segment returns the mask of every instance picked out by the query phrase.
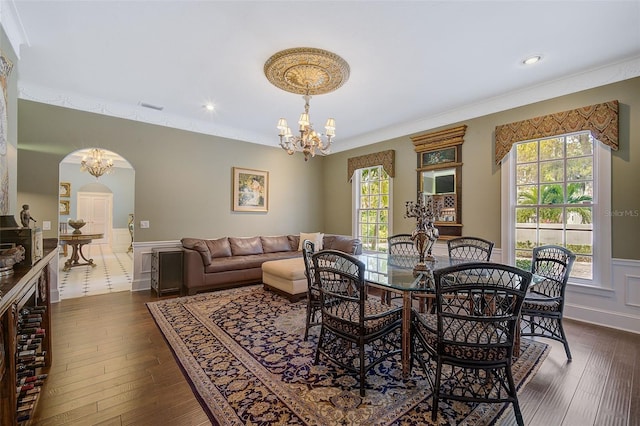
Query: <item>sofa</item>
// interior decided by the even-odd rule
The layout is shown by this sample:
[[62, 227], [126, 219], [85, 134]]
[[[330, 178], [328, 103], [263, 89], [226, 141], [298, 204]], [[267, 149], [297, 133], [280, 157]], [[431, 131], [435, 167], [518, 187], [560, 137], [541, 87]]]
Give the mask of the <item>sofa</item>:
[[300, 238], [314, 238], [317, 246], [321, 238], [322, 244], [322, 249], [335, 249], [351, 254], [362, 254], [362, 245], [360, 240], [349, 236], [329, 234], [302, 234], [298, 235], [239, 237], [225, 237], [213, 239], [190, 238], [186, 237], [181, 239], [184, 256], [183, 261], [183, 293], [191, 295], [201, 292], [225, 289], [262, 282], [262, 263], [269, 261], [293, 258], [302, 256]]

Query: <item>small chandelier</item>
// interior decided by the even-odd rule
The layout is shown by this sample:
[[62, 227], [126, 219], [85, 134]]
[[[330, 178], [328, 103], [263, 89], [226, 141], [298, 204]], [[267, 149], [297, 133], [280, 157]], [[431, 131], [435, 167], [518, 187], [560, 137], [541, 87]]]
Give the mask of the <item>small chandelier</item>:
[[331, 144], [335, 134], [335, 121], [332, 117], [328, 119], [325, 125], [325, 134], [320, 134], [314, 130], [309, 115], [309, 102], [312, 95], [328, 93], [335, 90], [347, 81], [350, 72], [349, 65], [339, 56], [326, 50], [311, 48], [294, 48], [278, 52], [268, 59], [264, 67], [264, 72], [268, 80], [277, 87], [289, 92], [302, 94], [305, 101], [305, 108], [298, 121], [300, 135], [293, 135], [286, 119], [280, 117], [277, 127], [280, 140], [279, 145], [290, 155], [299, 152], [303, 152], [305, 161], [319, 153], [325, 155], [330, 152]]
[[81, 162], [81, 171], [85, 171], [89, 173], [97, 179], [104, 174], [108, 174], [112, 172], [113, 162], [112, 158], [107, 159], [104, 151], [96, 148], [90, 149], [90, 156], [85, 155]]
[[[308, 93], [303, 96], [305, 103], [305, 108], [298, 121], [300, 136], [293, 136], [285, 118], [280, 118], [277, 127], [279, 131], [280, 145], [290, 156], [296, 152], [302, 152], [306, 161], [311, 157], [315, 156], [317, 151], [324, 155], [330, 153], [332, 139], [335, 135], [335, 119], [329, 118], [325, 125], [325, 135], [319, 134], [314, 130], [309, 118], [309, 101], [311, 97]], [[324, 135], [327, 140], [322, 140]]]

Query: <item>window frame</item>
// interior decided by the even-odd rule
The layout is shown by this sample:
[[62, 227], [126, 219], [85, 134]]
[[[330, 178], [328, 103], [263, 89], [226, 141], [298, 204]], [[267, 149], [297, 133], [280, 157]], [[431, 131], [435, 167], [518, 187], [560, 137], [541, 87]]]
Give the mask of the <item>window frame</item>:
[[[569, 285], [612, 290], [611, 249], [611, 148], [599, 141], [592, 135], [594, 141], [593, 150], [593, 211], [592, 215], [593, 231], [593, 264], [592, 279], [588, 279], [573, 277], [569, 278]], [[515, 264], [516, 223], [515, 210], [517, 203], [516, 186], [517, 182], [516, 167], [516, 151], [515, 144], [501, 162], [501, 206], [502, 226], [501, 233], [502, 261], [511, 265]], [[566, 136], [581, 132], [576, 132], [543, 137], [525, 141], [517, 141], [521, 143]]]
[[[359, 216], [361, 210], [360, 207], [360, 200], [362, 180], [362, 170], [376, 168], [388, 175], [389, 184], [388, 203], [388, 207], [386, 208], [387, 216], [387, 230], [388, 236], [392, 235], [393, 189], [393, 178], [386, 171], [382, 165], [374, 165], [370, 166], [364, 167], [355, 170], [352, 188], [352, 223], [353, 235], [357, 238], [361, 239], [364, 251], [383, 252], [379, 250], [372, 250], [367, 248], [367, 241], [360, 235]], [[381, 211], [386, 209], [376, 209], [370, 209]]]

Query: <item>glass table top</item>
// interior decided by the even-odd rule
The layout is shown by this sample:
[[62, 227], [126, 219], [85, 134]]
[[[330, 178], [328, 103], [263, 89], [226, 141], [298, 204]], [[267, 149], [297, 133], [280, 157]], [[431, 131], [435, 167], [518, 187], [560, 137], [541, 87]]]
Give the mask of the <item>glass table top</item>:
[[[428, 270], [415, 273], [413, 269], [418, 262], [418, 256], [392, 255], [385, 253], [369, 252], [354, 256], [365, 264], [365, 279], [368, 283], [380, 286], [403, 291], [421, 292], [434, 293], [435, 288], [432, 270], [442, 268], [461, 262], [462, 260], [451, 259], [447, 256], [435, 256], [435, 260], [425, 262], [427, 266]], [[532, 279], [532, 285], [545, 279], [540, 276], [534, 275]]]
[[[355, 256], [366, 265], [365, 280], [370, 283], [405, 291], [430, 292], [434, 292], [433, 275], [430, 270], [414, 274], [413, 268], [418, 262], [418, 257], [414, 256], [390, 255], [386, 253], [377, 253], [370, 252]], [[436, 257], [435, 261], [426, 262], [427, 266], [432, 269], [449, 266], [450, 262], [448, 257]]]

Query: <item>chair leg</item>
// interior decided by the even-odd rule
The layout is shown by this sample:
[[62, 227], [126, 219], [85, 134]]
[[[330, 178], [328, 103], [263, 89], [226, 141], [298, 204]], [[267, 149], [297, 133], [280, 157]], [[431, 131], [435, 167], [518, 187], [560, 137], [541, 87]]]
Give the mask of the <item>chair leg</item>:
[[559, 324], [559, 330], [562, 338], [562, 342], [564, 346], [566, 354], [568, 361], [572, 361], [572, 356], [569, 347], [568, 341], [563, 327], [562, 320], [560, 319], [558, 320]]
[[517, 395], [517, 390], [514, 381], [512, 373], [511, 368], [507, 368], [506, 371], [509, 388], [509, 394], [513, 399], [513, 403], [512, 403], [516, 420], [518, 426], [524, 426], [524, 423]]
[[360, 396], [365, 397], [366, 369], [364, 364], [365, 360], [364, 346], [364, 342], [358, 342], [359, 349], [360, 367]]
[[439, 406], [440, 392], [441, 378], [442, 364], [438, 359], [437, 364], [436, 371], [435, 384], [433, 388], [432, 409], [432, 413], [431, 417], [434, 422], [437, 420]]
[[518, 426], [524, 426], [524, 422], [521, 411], [520, 409], [518, 400], [516, 399], [517, 400], [513, 401], [513, 406], [514, 412]]
[[[309, 331], [312, 314], [312, 308], [311, 303], [309, 298], [308, 301], [307, 311], [306, 320], [306, 324], [304, 337], [304, 341], [308, 341], [308, 331]], [[310, 298], [310, 294], [308, 297]]]
[[314, 360], [314, 364], [317, 364], [319, 360], [320, 351], [321, 345], [322, 345], [325, 333], [325, 330], [324, 326], [321, 326], [321, 329], [316, 347]]

